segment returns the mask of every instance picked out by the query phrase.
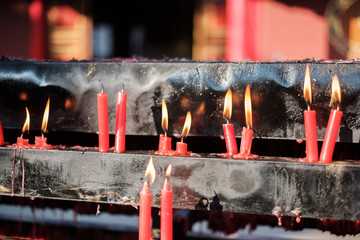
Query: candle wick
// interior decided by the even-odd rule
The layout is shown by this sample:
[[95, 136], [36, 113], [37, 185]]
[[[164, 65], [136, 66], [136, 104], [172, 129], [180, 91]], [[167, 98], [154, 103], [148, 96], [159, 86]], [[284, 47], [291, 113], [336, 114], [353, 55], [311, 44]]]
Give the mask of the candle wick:
[[167, 133], [165, 129], [164, 133], [165, 137], [167, 137]]
[[102, 89], [101, 88], [101, 93], [105, 92], [104, 91], [104, 87], [102, 83], [100, 82]]
[[21, 138], [23, 138], [23, 131], [20, 137]]
[[251, 129], [250, 125], [247, 125], [247, 128], [250, 129]]
[[339, 111], [340, 109], [339, 105], [338, 103], [337, 108], [336, 110]]
[[122, 84], [122, 88], [121, 92], [124, 92], [124, 84]]
[[181, 139], [181, 143], [183, 143], [183, 140], [184, 136], [182, 136]]
[[310, 107], [309, 103], [307, 106], [309, 112], [311, 110]]

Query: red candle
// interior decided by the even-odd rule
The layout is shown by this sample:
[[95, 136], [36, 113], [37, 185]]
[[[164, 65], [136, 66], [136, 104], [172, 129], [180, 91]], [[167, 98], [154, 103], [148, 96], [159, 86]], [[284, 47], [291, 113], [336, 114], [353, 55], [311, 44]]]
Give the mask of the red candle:
[[250, 155], [251, 148], [253, 135], [253, 130], [249, 128], [243, 127], [242, 134], [240, 149], [240, 154], [246, 156], [246, 155]]
[[234, 158], [241, 158], [250, 159], [258, 157], [258, 155], [251, 154], [251, 150], [253, 134], [252, 125], [252, 117], [251, 96], [250, 87], [248, 84], [245, 91], [245, 99], [244, 103], [245, 111], [245, 118], [247, 127], [243, 127], [240, 148], [240, 153], [234, 156]]
[[45, 132], [46, 134], [49, 115], [50, 102], [50, 98], [48, 98], [43, 117], [42, 125], [41, 129], [42, 135], [41, 137], [37, 136], [35, 138], [35, 144], [33, 147], [33, 148], [42, 149], [51, 149], [54, 147], [51, 145], [47, 144], [47, 139], [48, 138], [44, 137]]
[[[139, 218], [139, 240], [150, 240], [151, 238], [151, 192], [150, 190], [148, 181], [144, 181], [143, 187], [140, 193], [140, 197]], [[152, 157], [151, 156], [146, 170], [145, 177], [145, 178], [149, 178], [150, 184], [154, 183], [155, 177], [155, 169], [153, 163]]]
[[161, 231], [160, 235], [160, 239], [165, 240], [172, 240], [173, 238], [173, 218], [172, 197], [172, 191], [169, 184], [168, 179], [171, 173], [171, 166], [170, 164], [166, 172], [166, 176], [161, 193], [161, 203], [160, 216], [161, 220], [160, 231]]
[[0, 146], [4, 144], [3, 129], [1, 124], [1, 120], [0, 122]]
[[318, 144], [317, 140], [316, 117], [316, 113], [314, 110], [310, 110], [310, 105], [312, 102], [311, 79], [310, 74], [309, 67], [310, 66], [306, 65], [306, 69], [304, 83], [304, 97], [307, 103], [308, 109], [304, 111], [305, 139], [306, 137], [306, 157], [305, 159], [301, 159], [301, 161], [306, 162], [315, 163], [313, 162], [318, 162]]
[[236, 154], [238, 153], [237, 144], [236, 140], [235, 135], [233, 124], [229, 124], [229, 123], [227, 124], [223, 124], [223, 129], [224, 133], [225, 143], [226, 143], [227, 155], [231, 156]]
[[149, 188], [149, 184], [146, 180], [143, 185], [143, 187], [140, 193], [140, 197], [139, 218], [139, 240], [147, 240], [151, 239], [151, 193]]
[[307, 158], [302, 161], [313, 163], [318, 161], [318, 144], [317, 140], [316, 121], [316, 112], [313, 110], [305, 110], [304, 113], [305, 136], [306, 140], [306, 157]]
[[343, 112], [339, 110], [339, 108], [341, 101], [341, 93], [339, 80], [336, 74], [333, 78], [332, 83], [332, 92], [331, 103], [332, 105], [336, 105], [336, 109], [332, 109], [330, 114], [326, 131], [321, 151], [320, 158], [320, 162], [323, 163], [331, 163], [332, 161], [333, 154], [337, 136], [342, 116]]
[[160, 134], [159, 142], [158, 151], [155, 152], [156, 155], [169, 155], [169, 156], [173, 155], [177, 155], [179, 154], [175, 151], [171, 149], [171, 144], [172, 140], [171, 138], [167, 136], [168, 122], [168, 114], [166, 104], [163, 98], [162, 101], [162, 121], [161, 126], [165, 133], [164, 135], [162, 134]]
[[25, 107], [26, 111], [26, 119], [24, 124], [23, 127], [21, 136], [17, 138], [17, 143], [12, 145], [13, 147], [22, 148], [27, 148], [29, 144], [29, 140], [23, 138], [23, 134], [26, 132], [29, 132], [30, 126], [30, 117], [29, 112], [27, 107]]
[[103, 88], [100, 93], [97, 94], [98, 114], [98, 121], [99, 141], [99, 151], [102, 152], [108, 152], [109, 150], [109, 139], [108, 118], [108, 111], [107, 98], [107, 94], [103, 92]]
[[117, 97], [116, 114], [116, 122], [115, 143], [115, 152], [121, 153], [125, 152], [125, 136], [126, 116], [126, 107], [127, 95], [122, 89], [122, 91], [118, 93]]
[[238, 153], [237, 145], [235, 135], [234, 129], [233, 125], [229, 123], [230, 118], [231, 120], [232, 108], [232, 93], [231, 89], [229, 89], [226, 94], [225, 98], [223, 115], [226, 119], [227, 120], [227, 124], [223, 124], [223, 127], [224, 137], [226, 145], [227, 153], [223, 154], [225, 157], [234, 155]]
[[176, 147], [176, 152], [180, 155], [186, 155], [190, 153], [192, 153], [187, 151], [187, 144], [183, 142], [184, 138], [186, 138], [190, 130], [191, 124], [191, 120], [192, 120], [190, 111], [188, 111], [186, 117], [184, 124], [184, 126], [181, 135], [181, 142], [177, 142]]
[[176, 150], [179, 155], [187, 155], [188, 153], [187, 148], [187, 144], [183, 142], [177, 142], [176, 146]]
[[331, 163], [337, 136], [341, 120], [343, 114], [342, 111], [333, 109], [330, 114], [324, 139], [321, 151], [320, 158], [320, 162], [323, 163]]

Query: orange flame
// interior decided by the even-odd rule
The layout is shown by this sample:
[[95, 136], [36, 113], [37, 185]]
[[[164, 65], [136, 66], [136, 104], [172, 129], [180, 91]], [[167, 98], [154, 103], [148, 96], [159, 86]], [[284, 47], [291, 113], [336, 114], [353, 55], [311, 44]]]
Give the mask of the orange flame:
[[341, 90], [339, 80], [337, 76], [338, 75], [335, 75], [332, 80], [332, 91], [331, 100], [330, 104], [331, 106], [336, 105], [337, 109], [339, 109], [339, 106], [341, 102]]
[[26, 111], [26, 118], [25, 122], [23, 126], [21, 137], [22, 137], [22, 136], [25, 132], [29, 132], [30, 126], [30, 117], [29, 112], [27, 107], [25, 107]]
[[245, 107], [245, 116], [246, 124], [248, 128], [252, 128], [252, 114], [251, 97], [250, 87], [248, 84], [245, 91], [245, 99], [244, 103]]
[[49, 97], [47, 102], [43, 117], [42, 125], [41, 130], [42, 130], [42, 134], [44, 134], [46, 132], [47, 128], [48, 121], [49, 115], [50, 99], [50, 97]]
[[149, 178], [150, 184], [152, 184], [154, 182], [156, 174], [155, 172], [155, 168], [154, 166], [152, 157], [151, 156], [148, 164], [148, 165], [146, 169], [145, 176], [145, 178]]
[[190, 111], [188, 111], [186, 117], [185, 121], [181, 135], [182, 138], [186, 138], [190, 130], [191, 126], [191, 120], [192, 120]]
[[304, 87], [303, 91], [304, 98], [306, 101], [309, 106], [312, 102], [312, 97], [311, 84], [311, 80], [309, 68], [308, 63], [306, 66], [306, 69], [304, 81]]
[[165, 132], [165, 135], [168, 128], [168, 113], [166, 104], [163, 98], [162, 101], [162, 122], [161, 126], [162, 128]]
[[171, 170], [172, 168], [171, 164], [170, 164], [167, 169], [166, 171], [166, 175], [165, 173], [166, 178], [169, 178], [171, 174]]
[[226, 94], [225, 96], [224, 107], [223, 116], [229, 121], [231, 119], [232, 111], [232, 93], [231, 89], [229, 89]]
[[195, 113], [195, 115], [199, 116], [204, 114], [205, 110], [205, 102], [202, 102], [198, 108]]

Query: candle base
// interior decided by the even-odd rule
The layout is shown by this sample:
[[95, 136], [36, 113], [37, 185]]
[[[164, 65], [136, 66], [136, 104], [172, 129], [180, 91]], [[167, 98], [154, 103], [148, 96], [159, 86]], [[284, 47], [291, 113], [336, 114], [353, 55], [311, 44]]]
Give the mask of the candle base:
[[237, 154], [233, 156], [232, 157], [232, 158], [239, 159], [244, 159], [248, 160], [251, 159], [255, 159], [259, 157], [259, 155], [252, 154], [250, 153], [246, 153], [244, 154], [241, 153]]
[[171, 149], [171, 143], [172, 139], [171, 138], [166, 136], [162, 134], [161, 134], [159, 138], [159, 147], [157, 152], [156, 150], [154, 154], [158, 155], [173, 156], [179, 155], [179, 153], [178, 152]]
[[10, 147], [23, 148], [29, 148], [29, 139], [23, 139], [22, 137], [18, 137], [17, 139], [17, 143], [15, 144], [10, 145]]
[[35, 145], [32, 146], [32, 148], [37, 149], [51, 149], [55, 148], [55, 147], [49, 144], [47, 144], [47, 138], [45, 137], [36, 136], [35, 139]]
[[300, 157], [299, 162], [308, 163], [319, 163], [319, 161], [315, 159], [314, 161], [314, 159], [310, 159], [306, 157], [305, 158], [301, 158]]
[[177, 142], [176, 147], [176, 151], [179, 155], [184, 156], [192, 154], [192, 152], [191, 151], [187, 151], [187, 144], [183, 142]]

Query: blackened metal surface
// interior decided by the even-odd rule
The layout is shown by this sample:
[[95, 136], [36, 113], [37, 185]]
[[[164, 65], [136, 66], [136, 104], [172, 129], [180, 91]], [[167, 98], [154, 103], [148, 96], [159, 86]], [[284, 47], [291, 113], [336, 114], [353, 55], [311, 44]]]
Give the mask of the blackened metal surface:
[[[25, 118], [25, 106], [29, 107], [31, 115], [31, 129], [40, 129], [44, 109], [47, 97], [51, 96], [51, 105], [49, 125], [49, 131], [97, 132], [96, 95], [103, 85], [108, 96], [109, 110], [110, 132], [115, 133], [116, 95], [124, 86], [128, 96], [126, 133], [130, 135], [156, 135], [162, 132], [160, 125], [161, 117], [161, 99], [164, 98], [168, 105], [169, 117], [169, 135], [180, 135], [186, 112], [191, 110], [193, 119], [190, 135], [220, 136], [223, 134], [221, 125], [225, 122], [222, 116], [224, 97], [228, 88], [232, 88], [234, 94], [232, 123], [235, 125], [236, 135], [240, 136], [241, 128], [245, 123], [244, 116], [243, 97], [246, 84], [250, 84], [252, 90], [254, 138], [304, 139], [303, 114], [306, 104], [302, 96], [305, 62], [275, 63], [175, 62], [53, 62], [7, 61], [0, 63], [0, 119], [4, 127], [21, 129]], [[346, 63], [336, 62], [327, 63], [311, 62], [310, 67], [313, 84], [313, 107], [317, 112], [318, 134], [319, 141], [323, 139], [330, 110], [331, 79], [334, 74], [338, 74], [342, 90], [342, 100], [341, 109], [344, 113], [340, 128], [339, 141], [348, 142], [360, 142], [360, 64], [353, 62]]]
[[[295, 216], [296, 211], [301, 217], [314, 218], [354, 220], [360, 220], [360, 164], [356, 162], [338, 162], [331, 164], [313, 164], [299, 163], [298, 159], [272, 158], [261, 158], [255, 161], [249, 160], [235, 160], [219, 158], [212, 155], [205, 158], [200, 156], [182, 157], [153, 156], [156, 172], [156, 179], [151, 188], [153, 196], [153, 205], [159, 208], [160, 200], [160, 192], [164, 179], [167, 166], [171, 163], [173, 167], [172, 175], [170, 180], [174, 195], [173, 204], [175, 208], [261, 214], [272, 215], [274, 209], [278, 210], [282, 216]], [[138, 152], [122, 154], [67, 150], [36, 150], [24, 149], [25, 167], [25, 197], [35, 197], [126, 204], [136, 206], [138, 202], [139, 193], [144, 180], [144, 173], [151, 154]], [[10, 195], [11, 191], [13, 148], [0, 148], [0, 191], [2, 195]], [[21, 196], [21, 182], [22, 176], [21, 165], [17, 165], [15, 175], [15, 195]], [[21, 155], [17, 154], [19, 160]]]

